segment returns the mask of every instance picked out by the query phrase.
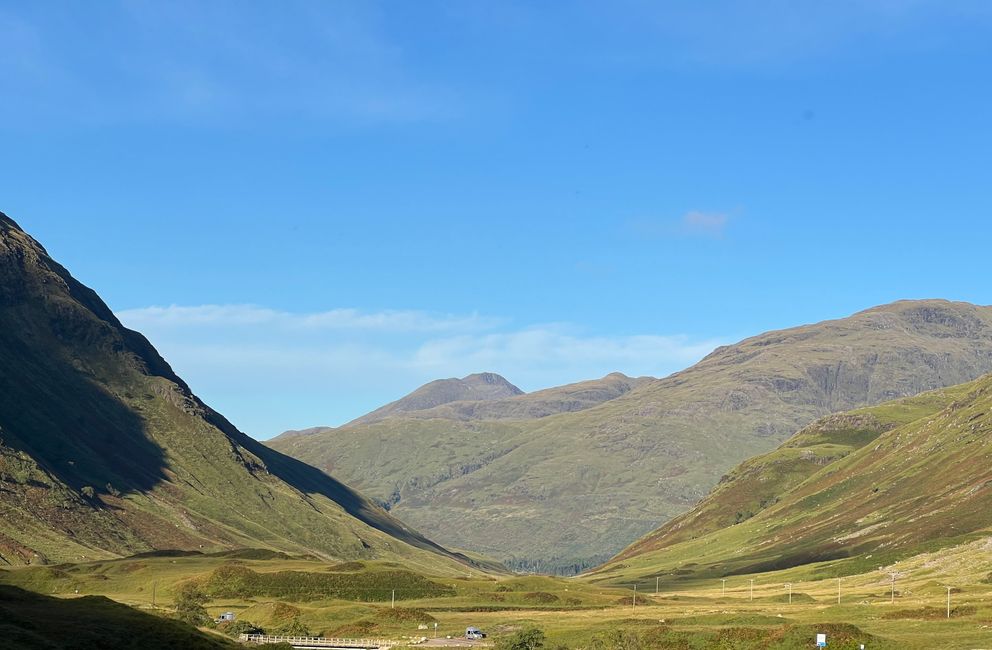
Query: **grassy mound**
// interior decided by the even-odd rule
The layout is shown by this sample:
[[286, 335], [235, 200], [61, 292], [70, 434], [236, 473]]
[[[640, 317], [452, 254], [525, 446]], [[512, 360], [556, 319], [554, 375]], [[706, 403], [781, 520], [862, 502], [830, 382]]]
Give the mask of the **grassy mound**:
[[396, 570], [349, 574], [288, 571], [261, 573], [237, 564], [227, 564], [214, 570], [205, 580], [203, 586], [206, 593], [214, 598], [238, 598], [267, 597], [298, 601], [308, 601], [332, 598], [376, 602], [389, 601], [394, 590], [398, 599], [429, 598], [453, 595], [455, 590], [410, 571]]
[[[816, 599], [808, 594], [800, 592], [793, 592], [791, 596], [791, 603], [796, 604], [809, 604], [817, 602]], [[788, 593], [784, 593], [776, 596], [760, 599], [766, 602], [782, 603], [786, 604], [790, 604], [790, 597]]]
[[[917, 620], [938, 620], [947, 618], [947, 612], [946, 608], [932, 607], [923, 607], [923, 608], [912, 610], [901, 610], [885, 613], [882, 618], [889, 620], [900, 620], [904, 619]], [[952, 618], [968, 616], [973, 615], [977, 613], [977, 607], [969, 605], [952, 607], [950, 614]]]
[[242, 560], [255, 560], [259, 561], [272, 560], [287, 560], [292, 557], [286, 553], [269, 549], [245, 548], [209, 554], [213, 557], [217, 557]]
[[671, 619], [669, 623], [680, 625], [719, 625], [740, 627], [745, 626], [780, 626], [789, 621], [780, 617], [754, 613], [755, 614], [709, 614]]
[[48, 566], [28, 567], [14, 571], [4, 571], [0, 576], [1, 583], [44, 594], [61, 593], [70, 593], [78, 587], [78, 582], [64, 567], [69, 565], [60, 565], [56, 567]]
[[651, 649], [683, 648], [687, 649], [704, 648], [732, 648], [736, 650], [789, 650], [813, 646], [817, 633], [826, 633], [830, 649], [855, 650], [863, 644], [873, 648], [885, 648], [880, 639], [864, 632], [855, 626], [846, 624], [823, 624], [819, 625], [782, 625], [771, 628], [758, 628], [743, 626], [727, 627], [715, 630], [695, 631], [676, 630], [664, 624], [645, 631], [638, 636], [641, 647]]
[[255, 622], [265, 627], [277, 627], [286, 623], [300, 616], [301, 610], [291, 605], [280, 602], [267, 602], [253, 605], [243, 611], [240, 615], [241, 618]]
[[416, 608], [383, 608], [378, 608], [374, 616], [377, 620], [392, 623], [431, 623], [436, 621], [437, 619], [424, 610]]

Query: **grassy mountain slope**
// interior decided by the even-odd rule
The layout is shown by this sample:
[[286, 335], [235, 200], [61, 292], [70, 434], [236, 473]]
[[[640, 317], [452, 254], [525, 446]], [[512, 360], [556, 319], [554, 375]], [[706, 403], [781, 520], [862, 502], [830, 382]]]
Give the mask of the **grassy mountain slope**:
[[763, 334], [717, 350], [693, 367], [663, 379], [645, 382], [591, 408], [528, 419], [467, 419], [442, 415], [430, 420], [408, 415], [274, 443], [278, 449], [336, 474], [392, 508], [392, 512], [446, 544], [489, 554], [521, 567], [549, 569], [591, 565], [607, 559], [633, 541], [688, 509], [709, 492], [723, 474], [746, 458], [772, 450], [795, 431], [822, 416], [965, 382], [992, 370], [992, 308], [938, 300], [896, 302], [841, 319]]
[[942, 546], [964, 543], [992, 528], [992, 375], [963, 385], [823, 419], [799, 432], [778, 449], [740, 464], [697, 508], [637, 542], [589, 577], [610, 581], [623, 580], [639, 574], [675, 573], [687, 577], [734, 575], [784, 569], [816, 562], [835, 561], [834, 571], [841, 575], [875, 565]]
[[10, 219], [0, 214], [0, 476], [0, 561], [10, 563], [77, 560], [83, 557], [105, 557], [163, 548], [206, 549], [258, 546], [344, 558], [388, 556], [455, 567], [453, 558], [443, 549], [414, 532], [349, 487], [315, 469], [257, 443], [201, 402], [141, 335], [123, 327], [94, 292], [80, 284]]
[[967, 383], [849, 412], [826, 416], [801, 430], [774, 451], [746, 460], [725, 476], [709, 495], [688, 512], [676, 518], [624, 550], [619, 559], [666, 547], [741, 523], [779, 501], [781, 497], [824, 467], [832, 464], [873, 441], [886, 431], [934, 414], [971, 391], [974, 384]]

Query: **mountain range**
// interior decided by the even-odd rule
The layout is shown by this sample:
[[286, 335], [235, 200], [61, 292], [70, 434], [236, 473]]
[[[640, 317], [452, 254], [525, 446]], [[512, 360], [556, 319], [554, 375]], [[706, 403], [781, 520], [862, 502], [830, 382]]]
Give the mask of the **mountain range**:
[[10, 564], [57, 562], [121, 556], [160, 549], [215, 550], [252, 547], [341, 559], [391, 557], [446, 572], [465, 573], [465, 560], [409, 528], [356, 491], [324, 473], [254, 441], [200, 400], [140, 333], [125, 329], [96, 293], [79, 282], [11, 219], [0, 213], [0, 562]]
[[986, 539], [992, 522], [992, 374], [969, 383], [823, 418], [800, 430], [777, 449], [745, 461], [728, 473], [711, 493], [694, 508], [637, 541], [610, 562], [588, 575], [591, 580], [611, 582], [665, 575], [666, 582], [749, 574], [815, 564], [815, 575], [833, 577], [859, 573], [910, 556]]
[[282, 435], [269, 445], [344, 479], [444, 545], [480, 552], [522, 569], [574, 572], [603, 562], [630, 543], [691, 508], [737, 463], [775, 448], [797, 430], [823, 416], [966, 382], [992, 370], [992, 308], [957, 302], [922, 300], [902, 301], [869, 309], [845, 318], [763, 334], [718, 349], [692, 367], [662, 379], [632, 379], [616, 374], [597, 380], [532, 393], [466, 401], [458, 391], [437, 392], [429, 385], [385, 408], [342, 427], [311, 430], [309, 435]]

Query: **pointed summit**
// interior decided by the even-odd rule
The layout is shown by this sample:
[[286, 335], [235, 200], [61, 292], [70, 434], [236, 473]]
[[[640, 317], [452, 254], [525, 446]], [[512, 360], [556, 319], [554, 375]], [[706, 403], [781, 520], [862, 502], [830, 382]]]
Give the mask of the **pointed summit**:
[[524, 392], [497, 373], [483, 372], [469, 375], [461, 379], [455, 378], [436, 380], [424, 385], [407, 395], [349, 423], [350, 424], [366, 424], [396, 416], [429, 409], [456, 401], [491, 401], [524, 394]]

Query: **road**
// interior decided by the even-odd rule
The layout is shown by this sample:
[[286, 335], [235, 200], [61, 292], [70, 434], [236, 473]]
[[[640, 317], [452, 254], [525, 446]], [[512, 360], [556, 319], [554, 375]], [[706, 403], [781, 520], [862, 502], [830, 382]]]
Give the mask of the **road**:
[[418, 645], [418, 647], [444, 647], [481, 648], [490, 647], [491, 645], [487, 640], [470, 640], [459, 637], [454, 638], [437, 638], [429, 639], [424, 643]]

